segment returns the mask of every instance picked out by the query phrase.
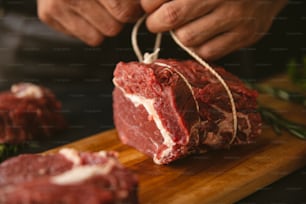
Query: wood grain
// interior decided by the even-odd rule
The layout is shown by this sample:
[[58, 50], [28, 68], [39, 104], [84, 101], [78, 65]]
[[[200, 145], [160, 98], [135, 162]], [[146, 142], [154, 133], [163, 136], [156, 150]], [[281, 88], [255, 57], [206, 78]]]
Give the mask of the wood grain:
[[[178, 161], [170, 165], [160, 166], [153, 163], [151, 159], [140, 153], [134, 149], [122, 144], [118, 139], [116, 131], [112, 130], [98, 134], [64, 146], [75, 148], [82, 151], [114, 150], [119, 152], [119, 159], [126, 166], [138, 174], [140, 183], [139, 190], [140, 203], [146, 204], [151, 203], [173, 203], [177, 204], [194, 203], [231, 203], [243, 198], [261, 188], [298, 169], [306, 164], [306, 142], [296, 138], [286, 133], [280, 136], [276, 135], [270, 127], [264, 125], [262, 135], [254, 144], [238, 147], [234, 147], [228, 150], [216, 151], [209, 152], [205, 154], [192, 156]], [[294, 121], [306, 124], [305, 109], [300, 106], [286, 102], [280, 101], [270, 96], [261, 95], [259, 98], [260, 103], [273, 108], [286, 117]], [[266, 82], [281, 87], [287, 87], [294, 88], [285, 77], [281, 76]], [[49, 151], [47, 153], [58, 151], [60, 147]]]

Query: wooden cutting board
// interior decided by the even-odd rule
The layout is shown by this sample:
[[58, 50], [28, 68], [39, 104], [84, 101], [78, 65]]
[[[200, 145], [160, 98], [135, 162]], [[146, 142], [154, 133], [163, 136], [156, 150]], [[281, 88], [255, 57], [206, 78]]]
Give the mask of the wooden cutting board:
[[[170, 165], [160, 166], [153, 163], [151, 159], [140, 153], [134, 149], [120, 143], [115, 130], [107, 131], [64, 146], [78, 149], [84, 151], [114, 150], [119, 152], [119, 160], [126, 166], [138, 174], [140, 183], [139, 190], [139, 198], [141, 204], [156, 203], [162, 204], [165, 203], [181, 204], [192, 203], [231, 203], [239, 200], [301, 167], [306, 164], [306, 141], [298, 139], [286, 133], [280, 136], [275, 134], [269, 126], [264, 125], [261, 137], [253, 144], [245, 146], [232, 148], [227, 150], [209, 152], [202, 155], [192, 156], [178, 161]], [[263, 104], [273, 108], [289, 119], [301, 123], [306, 124], [306, 119], [305, 115], [306, 109], [301, 106], [281, 101], [269, 96], [261, 95], [259, 101]], [[296, 89], [288, 81], [286, 77], [281, 76], [268, 81], [269, 84], [292, 89]], [[59, 148], [48, 151], [48, 153], [58, 151]]]

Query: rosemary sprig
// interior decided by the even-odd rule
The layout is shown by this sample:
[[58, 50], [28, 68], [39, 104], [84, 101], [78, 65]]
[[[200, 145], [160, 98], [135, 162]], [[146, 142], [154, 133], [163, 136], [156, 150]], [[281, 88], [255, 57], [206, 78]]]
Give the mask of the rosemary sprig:
[[297, 59], [299, 60], [293, 59], [289, 60], [289, 61], [286, 66], [287, 70], [287, 73], [292, 82], [297, 85], [304, 89], [306, 89], [306, 56], [304, 56], [303, 59]]
[[13, 156], [17, 154], [21, 148], [21, 145], [13, 144], [0, 144], [0, 162], [1, 162], [7, 158], [11, 156]]
[[277, 134], [281, 134], [281, 130], [285, 130], [289, 132], [293, 135], [301, 139], [306, 140], [306, 126], [301, 124], [295, 123], [286, 119], [279, 114], [277, 113], [273, 110], [269, 108], [261, 106], [258, 110], [260, 113], [262, 117], [263, 121], [272, 126], [272, 127]]
[[[279, 114], [274, 111], [273, 109], [262, 106], [261, 105], [258, 109], [258, 110], [262, 117], [263, 121], [272, 126], [273, 130], [278, 134], [281, 134], [283, 129], [289, 132], [293, 135], [301, 139], [302, 139], [306, 140], [306, 126], [302, 124], [295, 123], [286, 119]], [[268, 94], [282, 100], [295, 103], [303, 106], [306, 107], [306, 96], [297, 92], [294, 92], [279, 88], [271, 87], [271, 86], [246, 83], [249, 87], [256, 90], [260, 93]]]
[[268, 94], [273, 96], [279, 99], [286, 101], [291, 102], [302, 105], [306, 107], [306, 96], [297, 92], [290, 91], [280, 88], [273, 87], [265, 85], [261, 85], [251, 84], [250, 86], [261, 93]]
[[38, 141], [31, 140], [29, 141], [24, 142], [26, 143], [14, 144], [7, 144], [9, 143], [0, 144], [0, 162], [10, 157], [15, 156], [21, 153], [28, 152], [30, 149], [31, 151], [39, 148], [42, 146], [40, 142]]

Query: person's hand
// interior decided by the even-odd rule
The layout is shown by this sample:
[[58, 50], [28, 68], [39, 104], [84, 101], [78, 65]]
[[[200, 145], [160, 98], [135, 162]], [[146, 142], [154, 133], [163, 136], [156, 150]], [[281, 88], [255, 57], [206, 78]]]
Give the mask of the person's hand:
[[139, 0], [37, 0], [38, 14], [39, 18], [45, 23], [57, 30], [64, 33], [78, 38], [91, 46], [95, 46], [101, 43], [105, 37], [117, 35], [121, 30], [124, 23], [135, 21], [143, 12], [142, 11]]
[[149, 14], [146, 22], [148, 29], [152, 32], [161, 32], [173, 30], [180, 41], [186, 46], [191, 48], [204, 59], [211, 60], [217, 59], [243, 47], [253, 44], [263, 36], [269, 29], [275, 16], [282, 8], [286, 4], [287, 0], [222, 0], [154, 0], [141, 0], [141, 4], [145, 11]]

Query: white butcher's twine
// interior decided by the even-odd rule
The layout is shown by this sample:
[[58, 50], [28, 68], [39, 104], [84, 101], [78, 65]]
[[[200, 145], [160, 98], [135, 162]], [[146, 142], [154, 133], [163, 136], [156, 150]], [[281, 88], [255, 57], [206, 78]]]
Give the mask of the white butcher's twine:
[[[176, 36], [173, 31], [170, 31], [170, 34], [173, 39], [176, 43], [199, 63], [203, 66], [207, 68], [219, 81], [225, 89], [229, 98], [231, 104], [231, 108], [233, 116], [233, 136], [230, 142], [231, 145], [234, 141], [237, 135], [237, 112], [233, 96], [231, 91], [226, 83], [222, 77], [206, 62], [194, 52], [190, 49], [182, 44], [181, 42]], [[133, 49], [139, 61], [144, 63], [146, 64], [150, 64], [157, 60], [160, 49], [162, 34], [158, 32], [155, 42], [154, 48], [152, 53], [145, 53], [143, 56], [140, 50], [138, 45], [137, 36], [139, 28], [143, 22], [146, 18], [146, 14], [143, 17], [138, 20], [134, 26], [132, 33], [132, 43]]]

